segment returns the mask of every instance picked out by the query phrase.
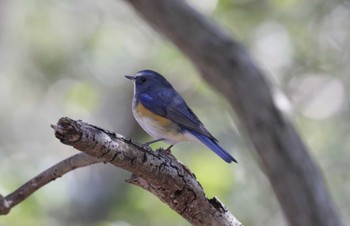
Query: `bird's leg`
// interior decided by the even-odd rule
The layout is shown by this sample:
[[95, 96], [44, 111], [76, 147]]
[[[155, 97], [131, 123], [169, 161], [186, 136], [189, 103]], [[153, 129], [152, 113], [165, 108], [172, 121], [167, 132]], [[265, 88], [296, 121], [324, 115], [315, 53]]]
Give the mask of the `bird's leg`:
[[171, 154], [171, 148], [175, 145], [171, 145], [163, 151], [165, 152], [163, 153], [170, 154]]
[[161, 141], [166, 140], [163, 138], [159, 138], [161, 139], [158, 139], [144, 143], [143, 145], [149, 146], [151, 144]]
[[[166, 154], [171, 154], [171, 148], [175, 145], [170, 145], [168, 148], [164, 149], [160, 148], [159, 150], [165, 153]], [[163, 138], [159, 138], [161, 139], [158, 139], [144, 143], [143, 145], [148, 146], [151, 144], [161, 141], [166, 140]]]

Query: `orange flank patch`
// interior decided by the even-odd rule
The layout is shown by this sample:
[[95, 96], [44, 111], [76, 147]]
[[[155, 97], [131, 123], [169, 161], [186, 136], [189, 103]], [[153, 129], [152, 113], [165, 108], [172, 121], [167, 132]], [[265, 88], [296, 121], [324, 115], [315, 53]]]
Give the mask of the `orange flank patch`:
[[152, 112], [145, 108], [143, 104], [141, 103], [139, 103], [136, 108], [137, 113], [142, 117], [146, 117], [151, 119], [163, 126], [169, 126], [173, 123], [168, 119], [166, 118], [156, 114]]
[[152, 136], [156, 138], [161, 138], [165, 139], [167, 143], [174, 144], [180, 142], [189, 140], [193, 140], [191, 135], [184, 133], [182, 133], [180, 128], [177, 124], [166, 118], [156, 114], [152, 112], [145, 108], [146, 107], [139, 102], [136, 107], [133, 108], [133, 112], [136, 120], [144, 130]]

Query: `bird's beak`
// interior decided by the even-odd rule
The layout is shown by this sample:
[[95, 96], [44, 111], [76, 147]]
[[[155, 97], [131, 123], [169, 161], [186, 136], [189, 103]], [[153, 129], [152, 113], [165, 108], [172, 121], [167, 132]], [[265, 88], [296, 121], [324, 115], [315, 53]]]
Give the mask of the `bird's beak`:
[[137, 79], [135, 78], [137, 77], [133, 76], [126, 75], [125, 77], [130, 80], [135, 81]]

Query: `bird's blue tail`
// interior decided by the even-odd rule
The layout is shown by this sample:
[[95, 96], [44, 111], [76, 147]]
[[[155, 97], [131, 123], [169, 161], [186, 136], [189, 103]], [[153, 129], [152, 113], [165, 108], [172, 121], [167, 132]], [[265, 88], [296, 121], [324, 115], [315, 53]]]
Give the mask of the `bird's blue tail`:
[[232, 161], [237, 163], [236, 159], [233, 157], [213, 140], [201, 134], [199, 134], [193, 131], [190, 132], [199, 140], [209, 148], [213, 151], [225, 161], [228, 163], [231, 163]]

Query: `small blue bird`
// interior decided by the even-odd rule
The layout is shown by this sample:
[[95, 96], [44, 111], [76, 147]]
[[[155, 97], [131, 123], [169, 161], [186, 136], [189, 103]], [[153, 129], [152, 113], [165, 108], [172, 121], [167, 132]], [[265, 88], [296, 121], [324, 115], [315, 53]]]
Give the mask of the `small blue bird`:
[[158, 140], [156, 140], [146, 143], [146, 145], [160, 141], [164, 141], [172, 145], [168, 148], [170, 148], [176, 143], [184, 141], [190, 141], [201, 142], [213, 151], [225, 161], [229, 163], [233, 162], [237, 162], [234, 158], [219, 145], [217, 139], [212, 136], [189, 107], [181, 96], [163, 76], [156, 72], [151, 70], [143, 70], [138, 72], [133, 76], [124, 76], [134, 82], [134, 96], [132, 106], [133, 114], [136, 120], [145, 131]]

